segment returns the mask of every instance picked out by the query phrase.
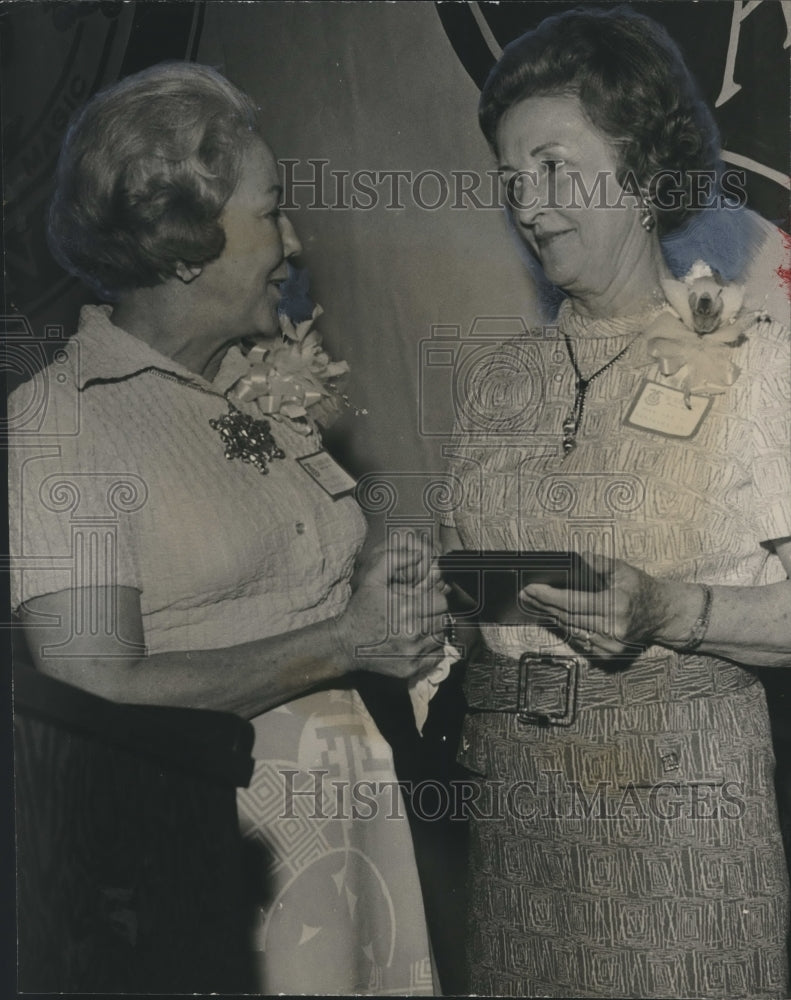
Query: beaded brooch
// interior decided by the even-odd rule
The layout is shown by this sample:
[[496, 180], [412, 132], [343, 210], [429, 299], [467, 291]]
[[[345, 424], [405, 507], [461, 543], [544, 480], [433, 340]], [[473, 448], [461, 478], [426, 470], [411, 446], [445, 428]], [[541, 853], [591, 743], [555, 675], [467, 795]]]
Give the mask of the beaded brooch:
[[267, 474], [269, 463], [275, 459], [284, 459], [285, 452], [278, 446], [272, 434], [269, 420], [255, 418], [240, 411], [229, 402], [229, 412], [219, 417], [209, 420], [210, 427], [218, 431], [225, 446], [225, 457], [229, 460], [238, 458], [244, 463], [253, 465], [263, 474]]

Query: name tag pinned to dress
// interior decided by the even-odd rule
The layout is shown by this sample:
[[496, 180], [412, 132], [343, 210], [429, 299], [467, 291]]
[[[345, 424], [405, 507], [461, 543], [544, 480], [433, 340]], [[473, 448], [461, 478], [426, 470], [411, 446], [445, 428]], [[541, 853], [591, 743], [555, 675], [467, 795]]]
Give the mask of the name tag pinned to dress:
[[339, 465], [324, 449], [312, 454], [297, 458], [297, 462], [306, 473], [327, 493], [333, 498], [337, 498], [354, 490], [357, 481]]
[[625, 425], [668, 437], [685, 439], [692, 438], [698, 431], [713, 402], [712, 396], [688, 395], [682, 390], [667, 386], [649, 379], [644, 379], [623, 421]]

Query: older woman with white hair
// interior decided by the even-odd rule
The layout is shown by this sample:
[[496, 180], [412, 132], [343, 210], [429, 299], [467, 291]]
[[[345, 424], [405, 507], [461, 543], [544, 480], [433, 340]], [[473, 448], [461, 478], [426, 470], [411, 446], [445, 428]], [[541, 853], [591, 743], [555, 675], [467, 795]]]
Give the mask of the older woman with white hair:
[[[263, 993], [432, 993], [427, 933], [409, 828], [399, 797], [390, 751], [346, 675], [361, 669], [404, 678], [433, 667], [444, 655], [434, 636], [446, 603], [428, 552], [418, 547], [370, 555], [351, 579], [367, 528], [345, 475], [324, 451], [311, 408], [335, 370], [317, 349], [310, 354], [319, 392], [301, 395], [295, 408], [252, 400], [240, 387], [251, 365], [237, 345], [255, 337], [259, 360], [283, 354], [278, 312], [289, 260], [301, 251], [295, 231], [281, 210], [277, 163], [260, 134], [258, 113], [252, 101], [211, 68], [174, 62], [144, 71], [95, 96], [76, 117], [63, 144], [50, 220], [50, 244], [59, 261], [109, 304], [85, 306], [64, 363], [51, 371], [43, 424], [11, 455], [12, 597], [37, 669], [115, 701], [229, 710], [254, 721], [256, 766], [250, 788], [239, 793], [240, 820], [258, 865], [253, 877], [257, 917], [250, 933]], [[72, 548], [74, 528], [109, 516], [112, 524], [83, 562]], [[23, 421], [28, 397], [23, 386], [10, 398], [11, 417]], [[108, 495], [108, 477], [128, 483], [122, 497]], [[79, 491], [79, 518], [67, 501], [71, 489]], [[351, 797], [365, 783], [365, 809]]]

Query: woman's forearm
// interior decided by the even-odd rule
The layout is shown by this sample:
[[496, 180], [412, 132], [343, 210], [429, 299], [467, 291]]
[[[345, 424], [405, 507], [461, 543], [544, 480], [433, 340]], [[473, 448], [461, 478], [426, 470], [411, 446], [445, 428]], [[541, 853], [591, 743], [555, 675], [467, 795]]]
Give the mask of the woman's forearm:
[[[704, 610], [705, 589], [702, 585], [653, 577], [619, 560], [604, 560], [604, 564], [598, 567], [608, 578], [607, 591], [592, 596], [539, 585], [529, 585], [519, 596], [524, 602], [552, 617], [573, 636], [586, 636], [598, 658], [622, 655], [624, 651], [655, 644], [683, 652], [693, 642], [698, 652], [727, 659], [745, 666], [768, 667], [791, 667], [791, 579], [762, 586], [711, 586], [712, 599], [704, 628], [698, 623]], [[767, 543], [791, 577], [791, 539], [784, 538]], [[443, 529], [443, 544], [449, 548], [460, 547], [460, 539], [454, 529]], [[586, 552], [588, 560], [598, 558]]]
[[[27, 642], [36, 667], [46, 673], [95, 694], [118, 702], [167, 705], [232, 711], [249, 718], [322, 684], [333, 681], [352, 668], [353, 650], [344, 651], [337, 633], [337, 624], [331, 619], [294, 631], [225, 648], [145, 654], [139, 616], [134, 614], [134, 593], [120, 587], [122, 592], [114, 628], [103, 627], [83, 636], [68, 635], [67, 594], [52, 594], [30, 601], [25, 611]], [[60, 616], [61, 626], [41, 627], [34, 623], [43, 614]], [[69, 656], [59, 655], [64, 639], [68, 639]]]
[[336, 626], [333, 620], [320, 622], [295, 631], [218, 650], [212, 649], [186, 652], [160, 653], [139, 660], [126, 671], [115, 692], [107, 695], [115, 700], [146, 702], [230, 711], [249, 718], [301, 695], [320, 685], [334, 681], [353, 668], [353, 650], [345, 654], [333, 633]]
[[[359, 668], [405, 679], [429, 665], [425, 658], [441, 659], [442, 645], [432, 636], [440, 627], [447, 601], [432, 585], [430, 573], [414, 584], [388, 583], [390, 573], [404, 571], [421, 555], [408, 556], [398, 565], [384, 551], [366, 572], [342, 615], [300, 628], [225, 648], [146, 653], [139, 591], [128, 586], [67, 590], [30, 599], [19, 609], [30, 653], [37, 668], [66, 682], [115, 701], [229, 710], [250, 718]], [[90, 627], [77, 630], [72, 626], [81, 608], [88, 615]]]
[[[728, 659], [746, 666], [777, 667], [791, 667], [791, 581], [784, 581], [759, 587], [713, 586], [709, 621], [703, 638], [698, 647], [698, 652]], [[654, 634], [654, 642], [674, 649], [683, 649], [687, 644], [704, 606], [704, 590], [700, 585], [673, 581], [655, 581], [659, 586], [659, 602], [662, 606], [661, 621]]]

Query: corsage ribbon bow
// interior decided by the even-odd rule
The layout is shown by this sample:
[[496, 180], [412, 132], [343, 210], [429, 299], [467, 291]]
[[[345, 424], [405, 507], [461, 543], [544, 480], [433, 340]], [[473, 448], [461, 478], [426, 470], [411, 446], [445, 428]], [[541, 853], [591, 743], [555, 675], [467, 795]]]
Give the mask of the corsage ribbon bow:
[[680, 388], [684, 390], [686, 406], [691, 406], [690, 395], [699, 393], [710, 395], [722, 393], [736, 382], [741, 370], [733, 360], [733, 350], [747, 340], [745, 330], [759, 318], [757, 313], [742, 310], [745, 286], [734, 283], [724, 283], [718, 274], [702, 261], [697, 261], [682, 280], [662, 280], [661, 285], [669, 306], [651, 324], [646, 331], [646, 348], [651, 358], [658, 363], [662, 375], [668, 377], [680, 373]]
[[255, 401], [263, 413], [276, 417], [283, 415], [297, 422], [293, 425], [304, 434], [310, 433], [310, 426], [304, 419], [309, 408], [339, 395], [334, 380], [350, 371], [346, 361], [332, 361], [322, 347], [321, 337], [313, 327], [313, 322], [324, 312], [317, 304], [310, 318], [295, 325], [284, 313], [280, 315], [282, 342], [255, 345], [247, 355], [249, 370], [235, 383], [234, 392], [241, 402]]

